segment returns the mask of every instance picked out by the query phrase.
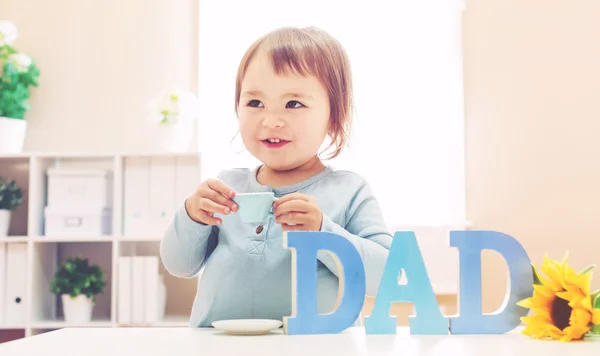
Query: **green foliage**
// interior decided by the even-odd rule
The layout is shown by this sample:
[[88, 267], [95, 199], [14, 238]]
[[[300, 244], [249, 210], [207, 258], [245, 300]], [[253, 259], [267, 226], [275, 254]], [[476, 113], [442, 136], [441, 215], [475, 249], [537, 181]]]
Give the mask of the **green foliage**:
[[101, 268], [96, 265], [89, 265], [87, 258], [77, 257], [67, 259], [63, 264], [61, 264], [55, 273], [51, 285], [51, 291], [58, 295], [67, 294], [74, 298], [82, 294], [92, 299], [95, 304], [96, 296], [104, 292], [105, 283], [103, 279], [104, 274]]
[[22, 200], [22, 191], [20, 187], [19, 187], [14, 180], [6, 180], [0, 176], [0, 210], [14, 210], [21, 204]]
[[30, 106], [28, 100], [30, 97], [30, 87], [38, 87], [40, 71], [33, 60], [26, 71], [20, 71], [14, 62], [9, 61], [9, 56], [13, 54], [18, 54], [17, 50], [9, 45], [0, 46], [0, 63], [1, 67], [0, 86], [0, 117], [5, 117], [24, 120], [26, 112], [30, 110]]
[[541, 280], [540, 280], [538, 275], [537, 274], [536, 270], [533, 264], [531, 264], [533, 273], [533, 277], [534, 279], [533, 284], [540, 285], [542, 284]]

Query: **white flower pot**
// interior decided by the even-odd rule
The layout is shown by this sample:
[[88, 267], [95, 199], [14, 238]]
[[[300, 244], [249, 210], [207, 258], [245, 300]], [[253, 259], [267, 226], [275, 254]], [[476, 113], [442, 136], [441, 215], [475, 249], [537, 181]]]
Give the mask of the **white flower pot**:
[[65, 320], [67, 323], [74, 324], [85, 324], [90, 322], [92, 318], [92, 313], [94, 305], [93, 301], [89, 298], [84, 295], [80, 295], [72, 299], [68, 294], [61, 295]]
[[0, 153], [22, 153], [26, 132], [27, 124], [26, 120], [17, 119], [2, 117], [0, 117]]
[[10, 210], [0, 209], [0, 237], [4, 237], [8, 236], [10, 222], [11, 212]]

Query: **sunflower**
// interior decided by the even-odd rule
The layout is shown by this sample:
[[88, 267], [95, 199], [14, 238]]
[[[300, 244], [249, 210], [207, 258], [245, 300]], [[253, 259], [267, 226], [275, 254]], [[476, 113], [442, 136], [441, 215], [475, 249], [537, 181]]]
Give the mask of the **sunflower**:
[[567, 255], [562, 262], [551, 260], [546, 255], [541, 269], [548, 278], [541, 277], [534, 265], [533, 269], [536, 280], [532, 297], [519, 301], [517, 305], [530, 309], [536, 314], [520, 318], [526, 325], [522, 333], [540, 340], [546, 338], [564, 341], [581, 340], [592, 328], [596, 329], [600, 324], [600, 308], [594, 308], [593, 303], [598, 297], [598, 292], [590, 295], [591, 267], [579, 273], [575, 272], [567, 263]]

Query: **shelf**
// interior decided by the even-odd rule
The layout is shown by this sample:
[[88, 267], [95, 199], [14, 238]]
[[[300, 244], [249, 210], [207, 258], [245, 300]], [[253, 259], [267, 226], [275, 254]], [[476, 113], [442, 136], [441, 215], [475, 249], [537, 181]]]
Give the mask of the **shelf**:
[[28, 241], [30, 239], [26, 236], [9, 236], [7, 237], [0, 237], [0, 243], [23, 243]]
[[112, 242], [116, 238], [110, 234], [106, 236], [90, 236], [86, 237], [76, 236], [37, 236], [32, 238], [33, 242], [45, 243], [68, 242]]
[[[49, 331], [71, 327], [111, 328], [126, 327], [189, 327], [189, 312], [196, 294], [198, 279], [184, 279], [169, 274], [159, 260], [157, 273], [163, 277], [167, 293], [164, 319], [153, 323], [118, 323], [112, 316], [118, 315], [119, 308], [130, 303], [119, 299], [119, 274], [123, 265], [119, 263], [119, 256], [160, 256], [160, 241], [179, 205], [196, 187], [200, 180], [201, 152], [106, 152], [27, 152], [15, 154], [0, 154], [0, 171], [2, 175], [15, 180], [23, 189], [23, 203], [11, 215], [9, 236], [0, 238], [0, 246], [7, 248], [16, 248], [26, 253], [24, 268], [13, 267], [20, 273], [19, 280], [23, 280], [25, 307], [22, 311], [28, 320], [14, 319], [11, 324], [0, 325], [0, 342], [36, 335]], [[112, 175], [111, 204], [112, 209], [111, 233], [103, 236], [99, 229], [95, 236], [74, 236], [69, 232], [46, 236], [46, 208], [49, 204], [48, 168], [99, 169], [110, 171]], [[106, 283], [104, 291], [98, 298], [91, 323], [74, 324], [64, 321], [64, 308], [60, 298], [51, 292], [49, 287], [58, 266], [68, 258], [74, 256], [81, 256], [89, 258], [90, 263], [99, 265], [103, 270]], [[0, 285], [0, 293], [6, 288]]]
[[107, 319], [103, 320], [93, 320], [88, 323], [69, 323], [63, 320], [52, 320], [33, 322], [32, 324], [32, 328], [41, 329], [58, 329], [68, 327], [112, 327], [111, 321]]
[[0, 159], [18, 159], [27, 158], [31, 156], [30, 154], [24, 153], [0, 153]]
[[15, 330], [26, 329], [26, 327], [25, 325], [7, 324], [0, 324], [0, 330]]

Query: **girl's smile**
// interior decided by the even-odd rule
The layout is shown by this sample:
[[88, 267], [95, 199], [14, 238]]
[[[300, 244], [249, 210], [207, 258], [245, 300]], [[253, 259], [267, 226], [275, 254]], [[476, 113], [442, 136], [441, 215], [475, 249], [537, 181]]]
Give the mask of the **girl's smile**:
[[282, 148], [292, 141], [275, 138], [270, 138], [268, 139], [262, 140], [266, 147], [274, 149]]

